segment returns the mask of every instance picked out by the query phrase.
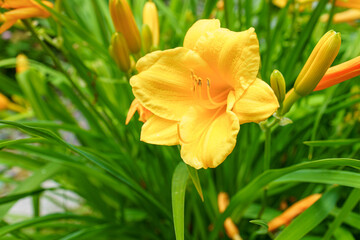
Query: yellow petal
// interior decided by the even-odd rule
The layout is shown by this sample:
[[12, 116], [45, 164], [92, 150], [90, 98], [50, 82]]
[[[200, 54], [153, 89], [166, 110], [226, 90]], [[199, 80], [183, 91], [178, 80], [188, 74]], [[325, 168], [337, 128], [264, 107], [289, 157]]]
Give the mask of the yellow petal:
[[239, 89], [243, 91], [255, 80], [259, 70], [260, 62], [259, 47], [258, 40], [253, 28], [242, 32], [234, 32], [224, 28], [220, 28], [212, 32], [207, 33], [206, 37], [203, 37], [198, 40], [194, 49], [210, 66], [213, 69], [219, 74], [221, 80], [239, 92]]
[[259, 122], [264, 120], [271, 116], [275, 112], [279, 106], [278, 101], [273, 91], [269, 85], [263, 81], [258, 78], [236, 101], [232, 110], [237, 116], [240, 124], [251, 122]]
[[184, 47], [193, 50], [196, 44], [196, 43], [202, 36], [206, 36], [208, 32], [212, 32], [220, 28], [220, 21], [217, 19], [201, 19], [203, 20], [199, 20], [193, 24], [191, 28], [188, 30], [184, 39]]
[[221, 164], [232, 151], [236, 144], [236, 138], [240, 128], [238, 119], [234, 113], [225, 110], [225, 108], [214, 110], [209, 110], [198, 107], [191, 107], [181, 120], [179, 127], [179, 132], [181, 148], [181, 156], [184, 162], [197, 169], [210, 167], [213, 168]]
[[177, 128], [177, 122], [175, 121], [167, 120], [163, 118], [161, 118], [155, 115], [151, 116], [142, 127], [140, 140], [152, 144], [163, 145], [167, 145], [169, 146], [174, 145], [178, 145], [179, 143]]
[[140, 59], [137, 63], [137, 67], [139, 74], [131, 78], [130, 83], [133, 89], [133, 93], [143, 106], [158, 116], [170, 120], [179, 121], [183, 115], [194, 102], [194, 79], [191, 77], [194, 72], [197, 76], [205, 78], [205, 75], [209, 72], [212, 77], [212, 71], [204, 60], [201, 59], [195, 52], [185, 48], [176, 48], [170, 50], [153, 52]]

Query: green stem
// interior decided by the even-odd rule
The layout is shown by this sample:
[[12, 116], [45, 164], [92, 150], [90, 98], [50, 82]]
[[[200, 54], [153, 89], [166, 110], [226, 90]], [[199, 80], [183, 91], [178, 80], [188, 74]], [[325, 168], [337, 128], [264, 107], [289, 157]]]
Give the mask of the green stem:
[[270, 169], [271, 153], [271, 128], [267, 127], [265, 129], [265, 145], [264, 162], [264, 168], [263, 170], [265, 171], [269, 169]]

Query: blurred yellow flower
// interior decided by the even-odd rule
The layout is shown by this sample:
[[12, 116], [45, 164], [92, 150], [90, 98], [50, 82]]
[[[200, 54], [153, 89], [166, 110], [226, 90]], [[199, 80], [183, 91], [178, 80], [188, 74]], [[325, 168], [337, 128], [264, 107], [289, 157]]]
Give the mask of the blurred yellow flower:
[[[257, 78], [260, 62], [259, 47], [257, 37], [253, 28], [242, 32], [233, 32], [227, 29], [221, 28], [219, 20], [198, 20], [188, 31], [184, 40], [184, 46], [164, 51], [157, 51], [147, 55], [139, 60], [136, 65], [139, 74], [132, 77], [130, 81], [135, 96], [142, 105], [154, 114], [143, 126], [140, 140], [155, 144], [172, 145], [180, 143], [181, 147], [181, 156], [184, 162], [197, 169], [202, 168], [215, 167], [222, 163], [235, 147], [237, 135], [241, 124], [249, 122], [259, 122], [265, 120], [275, 112], [279, 106], [276, 96], [268, 84]], [[160, 132], [153, 130], [159, 128]]]
[[358, 56], [358, 57], [338, 65], [332, 67], [328, 69], [324, 76], [318, 84], [314, 90], [315, 91], [317, 91], [322, 90], [337, 84], [355, 77], [360, 75], [360, 56]]
[[109, 8], [113, 23], [116, 31], [122, 33], [126, 41], [129, 48], [132, 53], [136, 53], [140, 51], [141, 47], [141, 41], [139, 29], [137, 27], [133, 14], [129, 5], [126, 0], [109, 0]]
[[144, 24], [148, 25], [151, 31], [152, 35], [152, 42], [154, 46], [158, 46], [159, 44], [159, 27], [158, 12], [155, 3], [151, 2], [153, 1], [149, 1], [145, 3], [143, 10], [143, 24], [146, 25]]
[[[33, 18], [31, 17], [47, 18], [51, 15], [46, 9], [34, 0], [0, 0], [0, 8], [11, 10], [1, 14], [0, 15], [0, 19], [3, 23], [0, 28], [0, 34], [7, 30], [17, 22], [18, 20], [22, 19]], [[43, 4], [47, 6], [52, 8], [53, 4], [48, 1], [42, 1]]]

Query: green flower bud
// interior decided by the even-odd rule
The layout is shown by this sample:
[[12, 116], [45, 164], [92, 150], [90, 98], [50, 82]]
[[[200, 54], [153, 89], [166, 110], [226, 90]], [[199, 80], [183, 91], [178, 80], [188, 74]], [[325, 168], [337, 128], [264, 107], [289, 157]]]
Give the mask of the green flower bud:
[[285, 97], [286, 91], [286, 85], [285, 80], [283, 76], [280, 71], [276, 70], [274, 70], [271, 75], [270, 77], [270, 81], [271, 87], [273, 90], [280, 104], [282, 103]]

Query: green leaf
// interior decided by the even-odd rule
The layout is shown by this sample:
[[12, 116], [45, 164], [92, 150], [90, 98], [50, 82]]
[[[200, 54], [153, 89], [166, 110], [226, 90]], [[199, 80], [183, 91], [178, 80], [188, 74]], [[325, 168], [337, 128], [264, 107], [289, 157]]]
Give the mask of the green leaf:
[[359, 202], [360, 198], [360, 189], [353, 189], [351, 193], [344, 204], [340, 212], [334, 220], [330, 225], [328, 229], [323, 238], [323, 240], [328, 240], [330, 239], [332, 235], [346, 218], [358, 202]]
[[[17, 187], [12, 193], [13, 194], [17, 194], [22, 193], [27, 191], [31, 191], [39, 188], [41, 183], [46, 180], [50, 178], [59, 172], [63, 170], [63, 167], [56, 163], [50, 163], [34, 172], [30, 177], [26, 179], [26, 181], [21, 182]], [[0, 208], [0, 218], [3, 218], [8, 211], [12, 207], [13, 203], [6, 203], [8, 204], [1, 205]], [[0, 230], [0, 234], [2, 232], [1, 231], [2, 227]]]
[[173, 217], [173, 221], [175, 230], [176, 240], [184, 240], [184, 211], [185, 197], [185, 193], [187, 181], [189, 177], [189, 173], [185, 163], [180, 162], [176, 168], [173, 175], [172, 182], [172, 201]]
[[339, 197], [339, 188], [334, 188], [324, 194], [321, 198], [305, 211], [293, 220], [290, 225], [285, 228], [277, 237], [275, 240], [286, 240], [290, 239], [292, 240], [296, 240], [300, 239], [313, 229], [325, 219], [330, 213], [334, 208]]
[[201, 184], [199, 178], [198, 173], [196, 169], [188, 165], [186, 165], [188, 170], [188, 172], [197, 191], [202, 201], [204, 202], [204, 199], [202, 191]]
[[351, 187], [360, 188], [360, 174], [358, 173], [347, 171], [336, 170], [314, 169], [307, 170], [301, 170], [290, 173], [284, 176], [279, 178], [272, 183], [270, 187], [275, 183], [298, 182], [311, 182], [316, 183], [333, 184], [337, 184]]
[[16, 127], [32, 135], [39, 136], [59, 144], [77, 153], [81, 156], [93, 163], [97, 166], [111, 174], [114, 177], [138, 193], [145, 198], [151, 203], [155, 206], [169, 218], [170, 218], [170, 215], [166, 209], [151, 195], [147, 192], [131, 179], [123, 173], [119, 173], [118, 169], [113, 168], [109, 163], [86, 151], [66, 142], [52, 132], [46, 129], [32, 127], [28, 126], [15, 122], [0, 120], [0, 123], [5, 124]]
[[317, 168], [327, 168], [331, 167], [340, 166], [360, 167], [360, 161], [355, 159], [343, 158], [335, 158], [331, 159], [326, 159], [309, 162], [305, 162], [288, 167], [280, 169], [267, 170], [256, 178], [243, 188], [236, 193], [231, 199], [230, 203], [225, 212], [218, 217], [214, 225], [214, 228], [209, 238], [210, 239], [216, 239], [223, 223], [227, 217], [231, 214], [232, 215], [232, 219], [236, 220], [240, 219], [243, 215], [246, 209], [259, 195], [263, 188], [269, 184], [273, 181], [289, 173], [304, 169]]
[[353, 139], [344, 139], [328, 140], [310, 141], [308, 141], [302, 142], [306, 145], [316, 147], [337, 147], [346, 145], [350, 145], [358, 143], [360, 143], [360, 138], [357, 138]]
[[85, 216], [81, 216], [69, 213], [56, 213], [58, 214], [53, 214], [34, 218], [17, 223], [1, 227], [0, 230], [0, 236], [2, 236], [15, 230], [21, 229], [27, 227], [33, 226], [40, 223], [44, 222], [60, 220], [65, 219], [70, 219], [87, 221], [94, 222], [100, 222], [98, 218]]
[[268, 225], [267, 224], [264, 220], [258, 219], [254, 220], [250, 220], [249, 222], [260, 226], [266, 229], [266, 230], [268, 229]]

